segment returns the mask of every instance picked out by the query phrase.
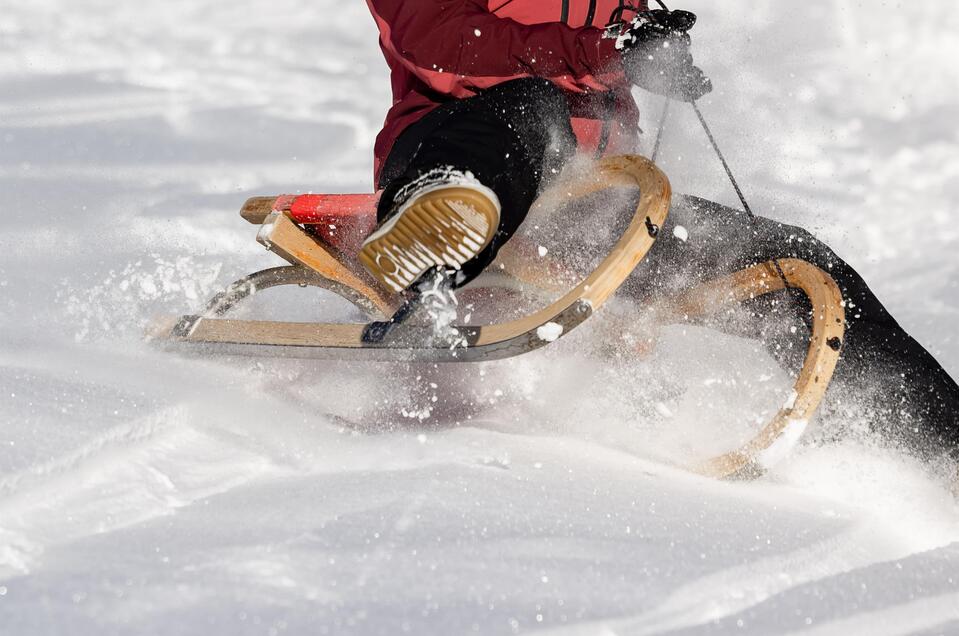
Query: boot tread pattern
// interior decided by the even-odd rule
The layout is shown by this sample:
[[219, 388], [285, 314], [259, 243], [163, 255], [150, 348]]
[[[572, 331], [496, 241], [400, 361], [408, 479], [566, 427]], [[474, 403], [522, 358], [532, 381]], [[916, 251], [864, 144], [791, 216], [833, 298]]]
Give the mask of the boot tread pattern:
[[499, 212], [495, 203], [482, 193], [472, 189], [460, 187], [450, 187], [427, 192], [418, 197], [395, 217], [387, 222], [382, 230], [375, 233], [366, 242], [360, 252], [360, 262], [377, 278], [396, 293], [406, 289], [430, 269], [437, 266], [458, 270], [467, 262], [478, 255], [492, 240], [499, 224]]

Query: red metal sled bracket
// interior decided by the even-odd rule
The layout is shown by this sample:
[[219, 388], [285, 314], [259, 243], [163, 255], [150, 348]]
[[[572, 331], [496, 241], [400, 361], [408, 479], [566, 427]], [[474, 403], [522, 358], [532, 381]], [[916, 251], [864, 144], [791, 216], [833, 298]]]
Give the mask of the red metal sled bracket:
[[376, 212], [380, 193], [361, 194], [322, 194], [282, 195], [274, 197], [253, 197], [245, 203], [240, 213], [245, 220], [255, 224], [262, 224], [271, 213], [281, 213], [297, 224], [308, 227], [310, 232], [329, 246], [347, 253], [356, 253], [363, 240], [376, 226]]

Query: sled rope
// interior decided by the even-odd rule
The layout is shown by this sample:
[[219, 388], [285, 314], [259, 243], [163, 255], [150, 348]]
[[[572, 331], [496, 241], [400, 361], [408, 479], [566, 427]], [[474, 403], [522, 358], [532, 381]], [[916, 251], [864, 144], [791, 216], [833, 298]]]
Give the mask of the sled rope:
[[[745, 211], [751, 220], [754, 227], [759, 223], [742, 190], [717, 142], [696, 101], [690, 101], [691, 105], [711, 145], [723, 167], [729, 180], [737, 195]], [[655, 162], [658, 153], [667, 115], [670, 98], [667, 96], [662, 117], [653, 152], [652, 159]], [[778, 259], [773, 258], [772, 262], [778, 275], [787, 289], [791, 287]], [[666, 12], [671, 12], [663, 0], [656, 0], [657, 4]]]
[[664, 101], [661, 117], [658, 126], [657, 134], [651, 156], [651, 161], [655, 164], [661, 147], [661, 143], [667, 120], [669, 113], [671, 103], [671, 99], [667, 96]]
[[[745, 211], [751, 220], [753, 226], [756, 227], [758, 223], [758, 219], [750, 206], [716, 140], [697, 103], [694, 100], [691, 105], [701, 124], [705, 133], [709, 140], [727, 175]], [[791, 287], [778, 259], [773, 258], [772, 262], [778, 275], [788, 290]]]
[[[744, 194], [703, 115], [696, 102], [690, 102], [697, 116], [739, 199], [753, 226], [757, 226], [758, 220]], [[653, 149], [651, 155], [651, 160], [655, 163], [661, 148], [661, 144], [672, 100], [666, 96]], [[779, 277], [787, 288], [791, 287], [788, 282], [779, 260], [774, 258], [772, 262]]]
[[725, 171], [744, 209], [751, 219], [755, 220], [755, 215], [747, 201], [725, 157], [720, 148], [697, 103], [694, 101], [690, 103], [701, 124], [705, 133]]

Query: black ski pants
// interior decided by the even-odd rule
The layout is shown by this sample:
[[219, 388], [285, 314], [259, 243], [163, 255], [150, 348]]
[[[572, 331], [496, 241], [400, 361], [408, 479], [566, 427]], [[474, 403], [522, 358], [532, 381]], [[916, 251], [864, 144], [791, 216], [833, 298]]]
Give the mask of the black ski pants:
[[497, 194], [501, 205], [501, 220], [499, 229], [488, 247], [473, 260], [464, 265], [458, 284], [463, 285], [479, 275], [494, 259], [499, 249], [520, 226], [540, 190], [575, 152], [577, 143], [571, 126], [569, 108], [563, 93], [546, 79], [524, 78], [498, 85], [468, 99], [452, 101], [439, 107], [404, 131], [394, 144], [381, 172], [379, 187], [385, 189], [379, 203], [378, 219], [382, 221], [392, 211], [396, 194], [414, 180], [436, 168], [449, 168], [470, 173]]
[[[959, 455], [959, 387], [930, 354], [901, 328], [856, 272], [825, 245], [805, 230], [763, 218], [751, 219], [745, 213], [694, 197], [675, 196], [667, 224], [650, 254], [627, 285], [627, 291], [640, 301], [776, 258], [801, 258], [832, 274], [847, 301], [847, 331], [843, 354], [836, 373], [836, 386], [848, 396], [869, 395], [876, 407], [871, 420], [884, 434], [929, 457], [945, 452]], [[500, 228], [490, 246], [464, 268], [463, 284], [479, 275], [524, 220], [536, 196], [576, 150], [566, 97], [550, 82], [539, 79], [520, 79], [497, 86], [471, 98], [453, 101], [438, 108], [402, 133], [381, 171], [380, 187], [384, 189], [378, 214], [381, 220], [391, 212], [394, 195], [403, 187], [432, 169], [449, 167], [472, 174], [498, 195], [502, 208]], [[811, 309], [801, 292], [784, 291], [753, 302], [752, 312], [760, 316], [790, 311], [808, 320]], [[763, 338], [770, 352], [787, 368], [797, 369], [805, 348], [803, 342], [783, 342], [784, 334]], [[760, 327], [746, 327], [746, 336], [764, 336]], [[679, 225], [685, 229], [686, 240], [677, 239], [672, 231]], [[795, 337], [800, 340], [808, 336], [800, 330]]]
[[[830, 274], [840, 288], [846, 303], [846, 328], [845, 341], [829, 402], [837, 409], [837, 420], [866, 416], [872, 429], [928, 459], [946, 453], [959, 460], [959, 387], [930, 353], [898, 324], [856, 271], [805, 229], [760, 217], [750, 218], [746, 213], [695, 197], [675, 195], [669, 216], [658, 241], [629, 283], [632, 295], [641, 301], [659, 294], [675, 292], [757, 263], [786, 258], [803, 259]], [[800, 328], [795, 333], [783, 328], [783, 320], [798, 317], [810, 328], [812, 308], [802, 291], [791, 290], [769, 295], [746, 304], [754, 319], [727, 326], [727, 330], [742, 336], [761, 338], [771, 355], [787, 369], [798, 370], [806, 352], [809, 330]], [[682, 241], [673, 234], [676, 226], [683, 226]]]

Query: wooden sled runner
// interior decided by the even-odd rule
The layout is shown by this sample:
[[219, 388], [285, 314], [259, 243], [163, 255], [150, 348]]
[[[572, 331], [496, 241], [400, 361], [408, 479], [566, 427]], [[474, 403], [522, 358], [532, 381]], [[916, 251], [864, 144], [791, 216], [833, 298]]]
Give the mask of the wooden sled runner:
[[[262, 271], [241, 279], [212, 299], [201, 313], [160, 321], [151, 331], [151, 337], [171, 347], [189, 347], [205, 352], [296, 357], [444, 362], [472, 362], [502, 359], [536, 350], [571, 332], [600, 308], [626, 280], [651, 249], [668, 214], [671, 192], [667, 178], [653, 163], [637, 155], [602, 159], [592, 174], [551, 188], [534, 205], [550, 207], [615, 188], [639, 189], [639, 198], [632, 220], [611, 251], [595, 270], [558, 300], [523, 318], [489, 325], [453, 327], [464, 347], [436, 341], [429, 325], [404, 325], [397, 335], [375, 343], [363, 338], [367, 324], [317, 323], [235, 320], [226, 317], [234, 307], [260, 290], [286, 285], [314, 286], [327, 289], [352, 303], [373, 321], [391, 316], [402, 300], [369, 277], [356, 258], [360, 243], [375, 223], [376, 195], [310, 195], [250, 198], [240, 213], [245, 219], [260, 226], [257, 240], [291, 264]], [[719, 478], [757, 476], [789, 450], [813, 416], [829, 384], [841, 351], [845, 321], [841, 293], [831, 277], [811, 264], [793, 258], [778, 261], [783, 277], [773, 263], [759, 264], [709, 282], [676, 297], [659, 300], [650, 310], [665, 324], [697, 320], [733, 305], [790, 287], [804, 292], [814, 308], [808, 353], [790, 401], [760, 433], [737, 450], [690, 468], [698, 473]], [[512, 272], [526, 284], [537, 285], [526, 273]]]

